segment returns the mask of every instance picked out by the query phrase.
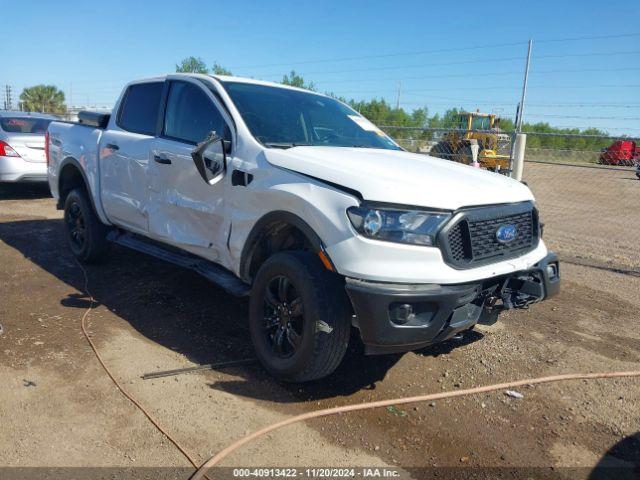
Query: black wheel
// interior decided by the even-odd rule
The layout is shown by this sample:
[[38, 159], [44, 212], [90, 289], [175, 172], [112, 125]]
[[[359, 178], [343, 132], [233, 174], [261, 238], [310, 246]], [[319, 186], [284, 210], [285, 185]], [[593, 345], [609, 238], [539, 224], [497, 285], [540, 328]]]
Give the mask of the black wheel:
[[64, 221], [66, 229], [68, 242], [75, 257], [83, 263], [95, 263], [104, 259], [108, 250], [109, 244], [106, 238], [108, 227], [102, 223], [95, 213], [91, 204], [87, 198], [85, 191], [81, 189], [74, 189], [66, 197], [64, 208]]
[[455, 161], [468, 165], [470, 165], [473, 161], [471, 146], [468, 144], [461, 147], [456, 154]]
[[252, 288], [250, 304], [250, 331], [256, 354], [265, 369], [278, 378], [286, 381], [301, 382], [322, 378], [332, 373], [342, 360], [349, 342], [350, 322], [348, 303], [343, 281], [339, 276], [326, 270], [316, 255], [308, 252], [288, 252], [274, 255], [267, 260], [258, 271]]
[[451, 145], [446, 142], [440, 142], [434, 145], [433, 145], [428, 154], [431, 156], [445, 159], [452, 160], [453, 156], [454, 156], [451, 149]]

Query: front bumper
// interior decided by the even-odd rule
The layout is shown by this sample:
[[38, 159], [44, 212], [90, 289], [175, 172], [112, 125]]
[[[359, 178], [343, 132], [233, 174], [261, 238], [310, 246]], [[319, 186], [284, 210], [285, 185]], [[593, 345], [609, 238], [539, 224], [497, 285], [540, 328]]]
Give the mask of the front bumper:
[[47, 167], [46, 163], [36, 162], [29, 162], [20, 157], [14, 157], [0, 156], [0, 182], [47, 182]]
[[512, 308], [525, 308], [529, 305], [553, 296], [559, 292], [560, 284], [559, 264], [556, 254], [550, 253], [530, 269], [475, 282], [455, 285], [378, 283], [347, 278], [346, 288], [356, 313], [356, 325], [359, 329], [368, 354], [388, 353], [413, 350], [449, 339], [457, 333], [469, 329], [477, 323], [492, 323], [501, 310]]

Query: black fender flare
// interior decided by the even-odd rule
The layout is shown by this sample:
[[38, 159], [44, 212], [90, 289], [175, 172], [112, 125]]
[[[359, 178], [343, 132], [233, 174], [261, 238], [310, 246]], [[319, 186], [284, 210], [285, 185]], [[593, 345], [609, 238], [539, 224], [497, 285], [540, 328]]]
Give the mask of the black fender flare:
[[264, 237], [267, 231], [267, 226], [276, 223], [287, 223], [300, 230], [310, 243], [314, 250], [314, 254], [324, 249], [324, 244], [319, 236], [309, 225], [309, 224], [297, 215], [286, 211], [274, 211], [266, 214], [257, 221], [251, 230], [243, 247], [241, 257], [239, 273], [241, 278], [246, 281], [251, 279], [250, 268], [256, 246], [260, 244], [260, 240]]

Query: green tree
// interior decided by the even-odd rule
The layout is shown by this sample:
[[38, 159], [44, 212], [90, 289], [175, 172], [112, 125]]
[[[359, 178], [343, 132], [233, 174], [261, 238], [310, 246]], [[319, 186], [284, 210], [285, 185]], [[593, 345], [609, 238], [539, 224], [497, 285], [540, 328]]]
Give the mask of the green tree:
[[176, 72], [185, 73], [193, 73], [206, 74], [211, 73], [217, 75], [232, 75], [232, 72], [216, 62], [214, 62], [211, 68], [208, 68], [205, 62], [199, 57], [190, 56], [183, 59], [180, 64], [176, 64], [175, 68]]
[[175, 65], [176, 72], [185, 73], [195, 73], [206, 74], [210, 72], [204, 61], [199, 57], [189, 56], [181, 61], [181, 63]]
[[302, 88], [314, 91], [317, 90], [313, 82], [306, 83], [303, 77], [299, 75], [293, 70], [288, 74], [283, 76], [281, 83], [287, 85]]
[[22, 104], [22, 109], [28, 111], [52, 113], [66, 113], [65, 93], [52, 85], [36, 85], [36, 86], [25, 88], [20, 95], [20, 100]]
[[232, 72], [216, 62], [215, 61], [211, 69], [211, 73], [217, 75], [226, 75], [231, 76]]

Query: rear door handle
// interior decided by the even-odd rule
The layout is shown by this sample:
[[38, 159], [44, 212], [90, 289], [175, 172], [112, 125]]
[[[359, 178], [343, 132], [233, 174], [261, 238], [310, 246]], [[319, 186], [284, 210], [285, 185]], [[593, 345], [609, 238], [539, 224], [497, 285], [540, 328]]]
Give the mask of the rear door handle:
[[163, 156], [154, 155], [154, 160], [156, 163], [163, 164], [171, 164], [172, 162], [171, 160]]
[[119, 150], [119, 146], [117, 144], [109, 143], [105, 145], [107, 149], [115, 150]]

